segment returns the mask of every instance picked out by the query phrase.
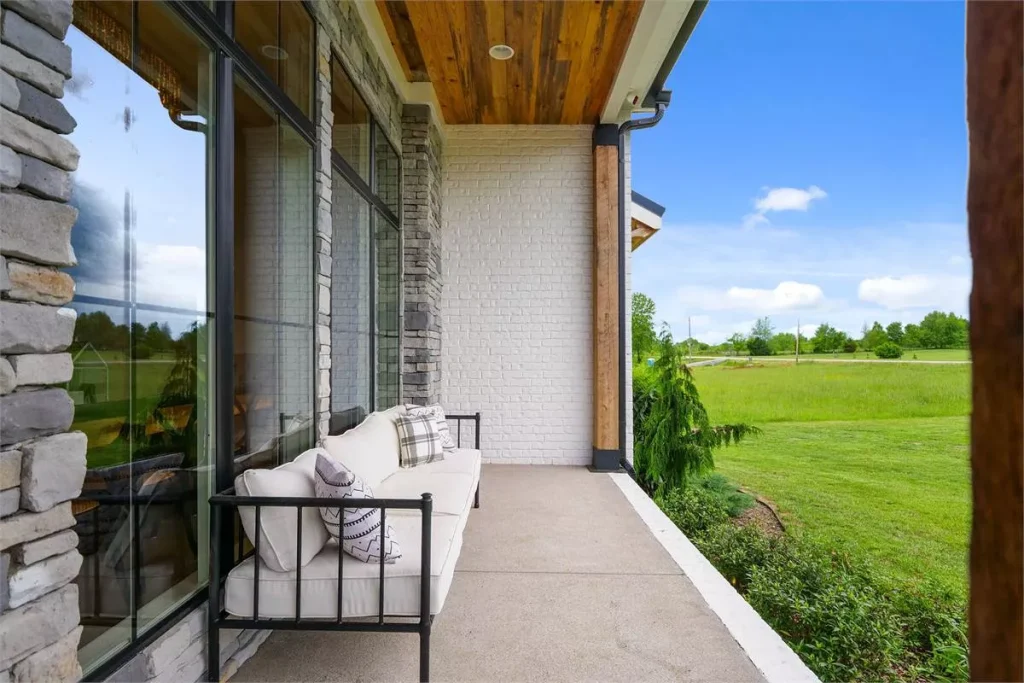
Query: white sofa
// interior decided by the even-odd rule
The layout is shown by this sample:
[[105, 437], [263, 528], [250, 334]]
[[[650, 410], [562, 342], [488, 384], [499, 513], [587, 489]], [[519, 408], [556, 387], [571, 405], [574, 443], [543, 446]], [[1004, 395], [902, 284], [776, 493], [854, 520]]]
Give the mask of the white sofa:
[[[430, 612], [433, 616], [442, 610], [462, 545], [462, 536], [479, 486], [481, 458], [480, 450], [460, 449], [446, 452], [444, 460], [408, 469], [399, 468], [398, 439], [394, 421], [405, 410], [399, 407], [369, 415], [359, 426], [341, 435], [326, 438], [323, 447], [329, 456], [338, 460], [370, 485], [377, 499], [420, 499], [423, 492], [432, 494], [430, 580]], [[224, 585], [224, 608], [231, 616], [253, 619], [254, 563], [259, 560], [259, 619], [295, 619], [296, 578], [301, 582], [300, 613], [302, 619], [337, 619], [339, 545], [331, 539], [312, 555], [323, 538], [318, 528], [309, 528], [319, 519], [313, 508], [303, 513], [303, 556], [313, 555], [298, 571], [275, 571], [253, 555], [231, 570]], [[421, 511], [388, 508], [385, 521], [393, 527], [403, 557], [384, 568], [384, 616], [420, 616]], [[368, 564], [342, 553], [343, 595], [342, 618], [377, 617], [379, 609], [380, 565]], [[279, 496], [314, 497], [315, 448], [288, 464], [274, 470], [249, 470], [236, 478], [236, 495], [267, 495], [268, 480], [288, 478], [290, 488]], [[295, 529], [295, 509], [282, 509], [281, 528]], [[253, 521], [250, 507], [246, 534], [253, 538]], [[261, 525], [266, 528], [269, 514], [264, 507]], [[261, 556], [269, 544], [261, 536]], [[289, 567], [301, 559], [292, 552]]]

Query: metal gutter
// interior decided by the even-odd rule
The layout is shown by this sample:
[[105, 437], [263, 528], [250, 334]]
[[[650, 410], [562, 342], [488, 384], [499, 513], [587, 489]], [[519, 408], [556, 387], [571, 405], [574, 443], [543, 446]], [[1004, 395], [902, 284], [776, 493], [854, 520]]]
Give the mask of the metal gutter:
[[630, 119], [619, 126], [617, 145], [619, 214], [618, 219], [618, 261], [619, 289], [618, 293], [619, 313], [619, 388], [619, 462], [629, 471], [633, 470], [626, 457], [626, 402], [630, 397], [626, 397], [626, 366], [630, 360], [626, 355], [626, 337], [627, 331], [625, 327], [626, 313], [626, 275], [625, 271], [626, 243], [627, 205], [625, 187], [625, 147], [624, 142], [626, 133], [655, 126], [660, 122], [669, 104], [670, 93], [662, 90], [657, 98], [655, 115], [641, 119]]
[[664, 86], [680, 55], [708, 3], [708, 0], [695, 0], [692, 5], [665, 57], [650, 87], [641, 104], [643, 108], [648, 109], [656, 107], [659, 96], [664, 92]]

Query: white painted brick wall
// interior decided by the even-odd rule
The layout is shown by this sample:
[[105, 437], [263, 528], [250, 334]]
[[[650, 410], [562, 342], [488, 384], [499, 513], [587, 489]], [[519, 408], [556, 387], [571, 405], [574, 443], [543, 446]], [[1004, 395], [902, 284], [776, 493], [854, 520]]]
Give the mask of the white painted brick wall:
[[449, 126], [445, 149], [442, 242], [442, 400], [449, 412], [479, 411], [483, 412], [482, 447], [487, 460], [512, 463], [584, 465], [591, 463], [592, 435], [592, 264], [593, 180], [591, 126]]

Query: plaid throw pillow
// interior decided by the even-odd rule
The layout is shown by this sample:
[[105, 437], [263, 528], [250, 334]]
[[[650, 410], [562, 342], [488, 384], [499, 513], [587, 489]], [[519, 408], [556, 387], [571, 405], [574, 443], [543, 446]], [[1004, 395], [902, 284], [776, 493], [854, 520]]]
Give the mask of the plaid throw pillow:
[[444, 456], [441, 438], [436, 421], [429, 415], [405, 415], [397, 419], [396, 423], [400, 445], [400, 466], [404, 468], [414, 467], [437, 460], [442, 460]]
[[421, 406], [413, 404], [406, 404], [407, 414], [415, 416], [420, 416], [425, 415], [433, 417], [436, 423], [438, 432], [439, 432], [444, 450], [456, 449], [456, 443], [451, 433], [443, 408], [440, 404], [434, 404], [427, 406]]

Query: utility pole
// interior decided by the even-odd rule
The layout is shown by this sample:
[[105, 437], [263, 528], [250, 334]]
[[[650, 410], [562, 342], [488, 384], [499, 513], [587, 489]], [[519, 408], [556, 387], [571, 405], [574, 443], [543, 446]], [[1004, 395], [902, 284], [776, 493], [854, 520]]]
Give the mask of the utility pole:
[[692, 350], [691, 346], [692, 334], [691, 318], [692, 317], [688, 316], [688, 332], [687, 345], [688, 353], [687, 351], [688, 358], [692, 358]]
[[799, 353], [800, 331], [800, 321], [798, 317], [797, 331], [796, 338], [796, 358], [795, 363], [798, 364], [799, 362]]

